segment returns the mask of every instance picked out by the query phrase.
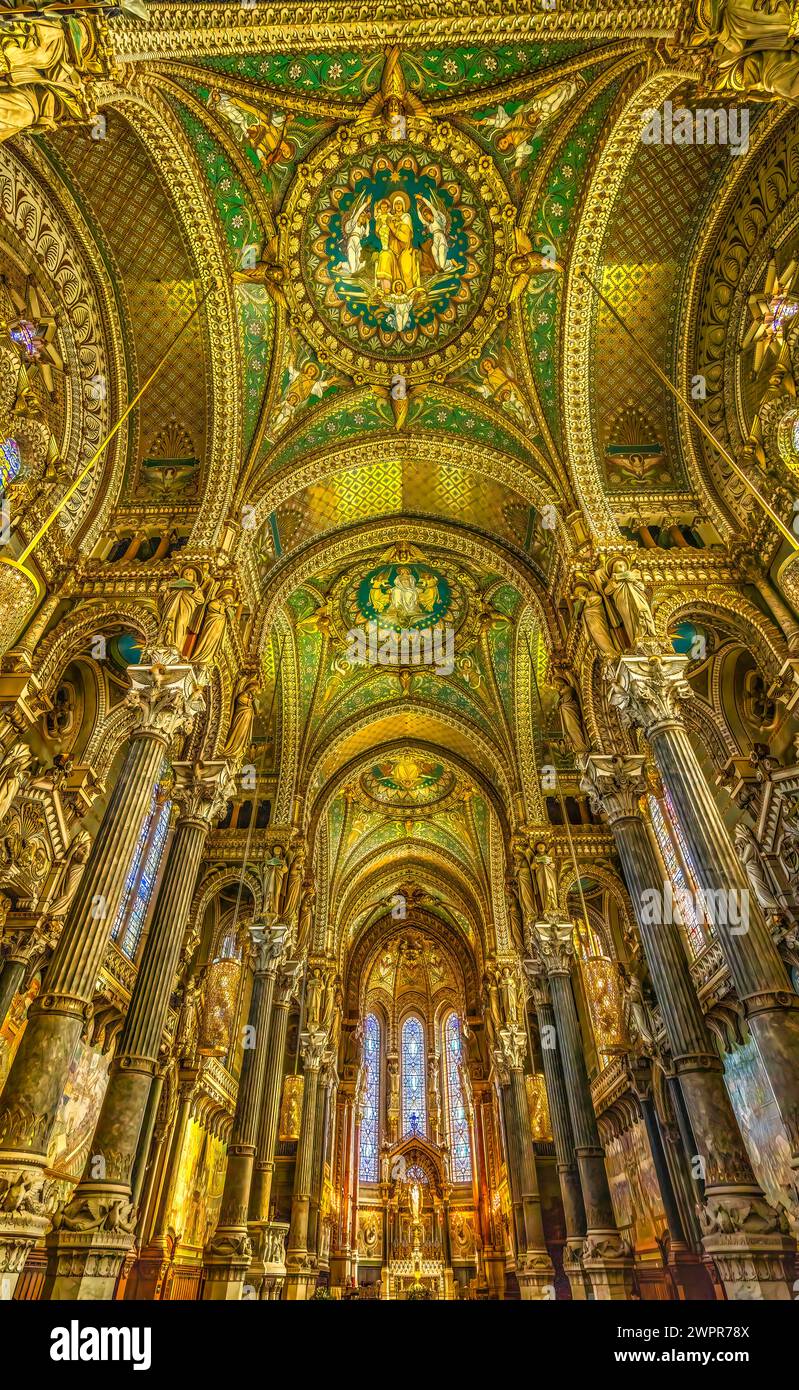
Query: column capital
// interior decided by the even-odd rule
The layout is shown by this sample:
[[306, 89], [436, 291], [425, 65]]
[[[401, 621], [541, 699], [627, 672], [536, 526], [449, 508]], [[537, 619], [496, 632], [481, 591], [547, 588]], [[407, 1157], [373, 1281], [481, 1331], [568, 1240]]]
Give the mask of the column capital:
[[303, 967], [301, 961], [293, 960], [286, 960], [279, 969], [275, 987], [274, 1004], [283, 1007], [288, 1007], [295, 989]]
[[129, 666], [127, 670], [131, 683], [131, 689], [126, 696], [126, 704], [140, 712], [141, 719], [134, 733], [152, 732], [168, 742], [179, 731], [190, 732], [196, 716], [204, 711], [206, 706], [201, 687], [209, 682], [189, 664], [180, 662], [167, 664], [154, 660], [149, 665]]
[[523, 1066], [527, 1048], [526, 1034], [524, 1029], [515, 1025], [508, 1025], [499, 1029], [496, 1051], [500, 1054], [504, 1067], [509, 1071], [521, 1070]]
[[543, 922], [535, 922], [531, 935], [530, 945], [539, 955], [548, 976], [560, 974], [570, 975], [570, 962], [574, 954], [573, 927], [572, 922]]
[[321, 1030], [303, 1032], [300, 1040], [302, 1057], [305, 1069], [318, 1071], [324, 1059], [328, 1040], [327, 1033]]
[[639, 798], [645, 794], [647, 787], [644, 771], [646, 755], [588, 754], [582, 761], [582, 775], [579, 789], [588, 795], [592, 810], [602, 814], [611, 826], [618, 820], [633, 817], [637, 814]]
[[259, 974], [277, 971], [284, 953], [288, 946], [290, 934], [287, 925], [280, 923], [268, 924], [262, 921], [256, 920], [250, 926], [250, 934], [253, 950], [255, 972]]
[[689, 658], [675, 653], [650, 653], [639, 651], [621, 657], [614, 667], [608, 666], [605, 671], [605, 678], [609, 685], [609, 702], [618, 712], [623, 723], [628, 726], [639, 726], [648, 737], [661, 724], [667, 724], [679, 719], [679, 703], [693, 695], [685, 674]]
[[537, 1009], [551, 1005], [551, 998], [547, 974], [541, 959], [533, 957], [525, 960], [522, 964], [528, 983], [533, 1004]]
[[232, 776], [229, 762], [220, 760], [208, 761], [177, 761], [172, 763], [175, 780], [171, 796], [179, 805], [181, 818], [201, 820], [211, 827], [223, 814], [228, 801], [235, 797], [236, 785]]

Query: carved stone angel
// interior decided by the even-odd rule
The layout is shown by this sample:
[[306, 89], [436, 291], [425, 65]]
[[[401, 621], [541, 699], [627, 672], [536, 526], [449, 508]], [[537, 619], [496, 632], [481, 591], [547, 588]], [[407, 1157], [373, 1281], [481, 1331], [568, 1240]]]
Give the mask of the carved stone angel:
[[735, 850], [757, 901], [767, 915], [772, 916], [780, 912], [780, 906], [770, 885], [761, 848], [752, 830], [740, 822], [735, 828], [734, 835]]
[[632, 647], [642, 638], [656, 639], [658, 634], [640, 571], [628, 567], [627, 561], [620, 557], [612, 561], [609, 568], [605, 592], [614, 605], [621, 618], [628, 642]]
[[694, 28], [690, 42], [693, 47], [711, 48], [715, 70], [715, 89], [729, 93], [743, 93], [751, 99], [767, 99], [771, 94], [795, 102], [799, 96], [799, 35], [797, 31], [794, 5], [788, 0], [699, 0]]
[[77, 890], [91, 850], [91, 837], [86, 829], [79, 829], [70, 844], [61, 881], [59, 894], [48, 910], [48, 915], [57, 918], [65, 916]]
[[6, 754], [0, 767], [0, 822], [4, 819], [17, 795], [25, 783], [33, 760], [30, 749], [21, 741], [17, 741], [10, 748]]
[[552, 857], [547, 851], [546, 846], [542, 841], [536, 844], [531, 866], [537, 892], [541, 917], [546, 920], [552, 920], [558, 916], [559, 908], [559, 896], [557, 871]]

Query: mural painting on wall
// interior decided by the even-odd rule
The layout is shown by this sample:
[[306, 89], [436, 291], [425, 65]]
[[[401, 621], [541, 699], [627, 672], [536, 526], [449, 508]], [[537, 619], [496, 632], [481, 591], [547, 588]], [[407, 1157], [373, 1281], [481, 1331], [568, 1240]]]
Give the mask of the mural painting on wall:
[[0, 1090], [4, 1084], [25, 1028], [28, 1008], [39, 992], [39, 982], [35, 979], [26, 993], [14, 995], [4, 1020], [0, 1021]]
[[606, 1145], [606, 1161], [614, 1212], [619, 1229], [629, 1234], [637, 1248], [643, 1248], [659, 1241], [666, 1229], [666, 1223], [656, 1175], [643, 1123], [639, 1121], [627, 1128], [622, 1135], [613, 1137]]
[[201, 1249], [216, 1225], [222, 1197], [227, 1156], [227, 1146], [224, 1140], [210, 1134], [192, 1118], [187, 1129], [178, 1169], [179, 1175], [168, 1217], [168, 1225], [172, 1227], [182, 1245]]
[[757, 1180], [769, 1201], [778, 1209], [785, 1208], [790, 1213], [789, 1202], [796, 1189], [796, 1176], [791, 1167], [790, 1145], [779, 1116], [774, 1094], [754, 1041], [750, 1039], [744, 1046], [738, 1046], [723, 1058], [725, 1080]]
[[51, 1137], [49, 1151], [49, 1165], [60, 1176], [77, 1180], [82, 1173], [107, 1087], [110, 1057], [81, 1042], [71, 1061], [68, 1076]]

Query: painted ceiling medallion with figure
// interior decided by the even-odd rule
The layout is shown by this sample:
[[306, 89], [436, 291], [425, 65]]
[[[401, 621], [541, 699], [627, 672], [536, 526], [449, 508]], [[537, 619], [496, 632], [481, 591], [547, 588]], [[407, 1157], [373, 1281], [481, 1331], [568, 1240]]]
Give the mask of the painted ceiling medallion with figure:
[[361, 580], [357, 589], [357, 609], [363, 618], [395, 631], [408, 631], [431, 628], [446, 618], [449, 611], [452, 591], [449, 582], [443, 574], [422, 562], [389, 561], [369, 571]]
[[384, 126], [370, 125], [360, 130], [345, 129], [326, 142], [299, 171], [282, 218], [283, 260], [297, 269], [288, 282], [287, 297], [297, 325], [321, 355], [355, 377], [387, 385], [396, 373], [418, 382], [448, 372], [486, 339], [507, 299], [506, 261], [514, 246], [513, 208], [491, 158], [469, 137], [446, 122], [409, 121], [405, 140], [386, 143]]
[[372, 766], [361, 778], [362, 790], [372, 799], [383, 804], [406, 807], [427, 806], [439, 801], [450, 793], [455, 783], [454, 774], [440, 762], [417, 753], [404, 751]]

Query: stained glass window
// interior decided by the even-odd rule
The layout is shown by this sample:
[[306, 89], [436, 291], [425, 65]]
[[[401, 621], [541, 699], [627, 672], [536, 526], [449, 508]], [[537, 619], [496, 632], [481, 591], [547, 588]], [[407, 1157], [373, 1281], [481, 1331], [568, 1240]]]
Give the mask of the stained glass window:
[[157, 805], [157, 788], [153, 793], [148, 813], [143, 820], [111, 934], [112, 940], [118, 941], [123, 952], [132, 959], [135, 955], [158, 871], [168, 828], [171, 805], [170, 801]]
[[414, 1133], [424, 1135], [426, 1130], [425, 1056], [423, 1027], [419, 1017], [409, 1016], [402, 1026], [402, 1138]]
[[12, 438], [8, 437], [0, 441], [0, 485], [4, 490], [18, 475], [21, 468], [21, 457], [18, 443]]
[[378, 1178], [380, 1052], [380, 1023], [372, 1013], [365, 1018], [363, 1045], [363, 1058], [366, 1071], [366, 1081], [361, 1115], [359, 1176], [361, 1182], [376, 1182]]
[[[697, 916], [693, 885], [689, 885], [675, 850], [674, 842], [659, 802], [653, 794], [649, 794], [648, 801], [652, 822], [666, 868], [673, 885], [675, 903], [679, 910], [685, 934], [692, 952], [697, 955], [703, 950], [705, 943], [704, 935]], [[672, 820], [672, 828], [684, 857], [684, 862], [691, 868], [691, 862], [677, 825], [671, 804], [667, 802]]]
[[167, 801], [160, 809], [150, 841], [128, 918], [121, 941], [121, 950], [133, 960], [140, 939], [148, 906], [151, 898], [160, 863], [168, 828], [171, 806]]
[[444, 1025], [444, 1046], [452, 1174], [453, 1180], [457, 1182], [470, 1182], [472, 1175], [469, 1126], [464, 1101], [461, 1075], [462, 1057], [462, 1045], [460, 1024], [456, 1013], [450, 1013]]

